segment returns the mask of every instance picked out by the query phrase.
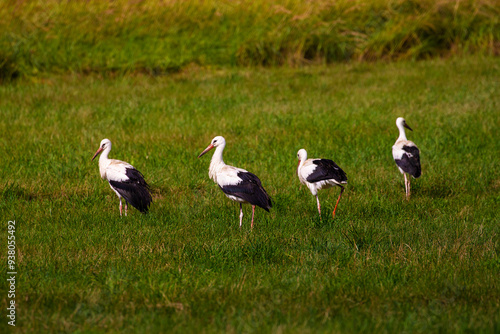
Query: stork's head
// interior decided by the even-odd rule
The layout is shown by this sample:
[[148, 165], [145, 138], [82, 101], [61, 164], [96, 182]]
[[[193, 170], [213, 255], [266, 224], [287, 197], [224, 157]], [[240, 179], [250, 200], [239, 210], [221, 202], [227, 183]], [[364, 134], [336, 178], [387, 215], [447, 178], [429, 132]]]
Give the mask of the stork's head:
[[298, 169], [302, 161], [303, 163], [306, 159], [307, 161], [307, 153], [305, 149], [301, 149], [297, 152], [298, 162], [297, 171], [298, 173]]
[[110, 140], [108, 139], [103, 139], [100, 144], [100, 146], [99, 148], [94, 155], [92, 159], [92, 161], [103, 151], [107, 149], [109, 149], [110, 150], [112, 145]]
[[202, 151], [198, 157], [199, 158], [215, 147], [221, 146], [225, 146], [226, 143], [224, 137], [220, 136], [216, 136], [216, 137], [212, 139], [211, 143], [203, 152]]
[[412, 131], [412, 130], [406, 123], [405, 119], [401, 117], [399, 117], [398, 119], [397, 117], [396, 124], [398, 128], [400, 128], [404, 127]]
[[297, 155], [299, 162], [307, 160], [307, 153], [305, 149], [300, 149], [297, 153]]

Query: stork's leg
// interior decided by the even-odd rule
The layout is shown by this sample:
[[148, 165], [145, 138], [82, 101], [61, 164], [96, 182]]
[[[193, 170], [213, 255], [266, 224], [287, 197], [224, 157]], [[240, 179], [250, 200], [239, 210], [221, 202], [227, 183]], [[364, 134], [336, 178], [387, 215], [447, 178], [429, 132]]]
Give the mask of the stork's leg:
[[321, 218], [321, 208], [319, 199], [317, 194], [315, 195], [317, 202], [317, 206], [320, 218]]
[[239, 215], [240, 221], [240, 229], [242, 226], [242, 222], [243, 214], [242, 207], [242, 203], [240, 203], [240, 217]]
[[125, 205], [125, 216], [127, 216], [128, 206], [128, 202], [126, 202]]
[[120, 216], [122, 216], [122, 202], [121, 197], [119, 198], [120, 202], [119, 206]]
[[341, 198], [343, 191], [344, 193], [344, 188], [343, 186], [339, 186], [341, 187], [341, 190], [337, 201], [334, 209], [332, 215], [333, 219], [335, 216], [336, 210], [339, 202]]
[[252, 205], [252, 214], [251, 227], [253, 230], [254, 215], [255, 209], [255, 205]]
[[406, 173], [403, 173], [404, 177], [405, 191], [406, 198], [408, 198], [408, 194], [407, 181]]
[[407, 198], [409, 201], [411, 194], [411, 188], [410, 183], [411, 179], [409, 175], [408, 176], [408, 187]]

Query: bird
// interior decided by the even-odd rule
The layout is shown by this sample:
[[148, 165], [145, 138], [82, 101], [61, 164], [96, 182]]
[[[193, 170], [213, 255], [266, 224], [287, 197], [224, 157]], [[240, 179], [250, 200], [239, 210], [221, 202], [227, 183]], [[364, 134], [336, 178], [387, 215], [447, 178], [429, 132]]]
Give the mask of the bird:
[[251, 228], [253, 228], [254, 221], [255, 207], [258, 206], [267, 211], [272, 207], [272, 200], [263, 187], [261, 181], [255, 174], [251, 173], [246, 170], [225, 164], [223, 160], [223, 151], [226, 145], [225, 137], [217, 136], [212, 139], [211, 143], [204, 151], [199, 154], [198, 159], [215, 147], [215, 151], [212, 157], [209, 169], [209, 176], [220, 188], [228, 198], [240, 204], [240, 229], [242, 226], [243, 213], [242, 204], [247, 203], [251, 204], [252, 208], [252, 213]]
[[333, 211], [332, 216], [334, 218], [338, 204], [345, 189], [343, 184], [347, 184], [347, 175], [334, 161], [327, 159], [307, 159], [307, 151], [304, 149], [300, 149], [297, 153], [298, 160], [297, 172], [300, 182], [308, 187], [311, 192], [316, 198], [318, 211], [321, 219], [321, 208], [318, 196], [318, 190], [325, 189], [335, 186], [339, 186], [341, 188], [340, 193]]
[[405, 119], [401, 117], [396, 119], [396, 124], [399, 130], [399, 136], [392, 148], [393, 157], [400, 171], [404, 175], [405, 185], [406, 199], [410, 200], [410, 177], [406, 175], [408, 174], [416, 178], [421, 177], [420, 151], [417, 146], [411, 141], [407, 140], [404, 127], [412, 131], [413, 131], [406, 123]]
[[138, 210], [143, 213], [147, 213], [152, 200], [150, 189], [141, 172], [128, 163], [123, 161], [107, 158], [112, 147], [110, 139], [103, 139], [100, 144], [99, 148], [93, 156], [92, 161], [101, 153], [99, 160], [99, 169], [101, 178], [107, 180], [111, 188], [116, 194], [120, 201], [119, 210], [122, 217], [122, 198], [125, 198], [125, 216], [127, 216], [128, 202]]

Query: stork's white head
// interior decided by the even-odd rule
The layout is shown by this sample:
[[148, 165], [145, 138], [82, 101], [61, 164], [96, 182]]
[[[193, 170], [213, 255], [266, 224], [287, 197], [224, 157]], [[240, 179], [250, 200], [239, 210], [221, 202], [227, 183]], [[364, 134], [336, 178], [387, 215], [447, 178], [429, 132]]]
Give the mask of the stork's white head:
[[226, 143], [225, 138], [221, 136], [217, 136], [213, 138], [210, 145], [202, 152], [200, 154], [198, 157], [199, 158], [215, 147], [219, 147], [220, 146], [224, 147]]
[[111, 145], [112, 147], [111, 141], [108, 139], [103, 139], [100, 144], [100, 146], [99, 148], [94, 155], [92, 159], [93, 161], [95, 158], [95, 157], [105, 150], [107, 149], [108, 151], [111, 150]]
[[402, 129], [404, 127], [412, 131], [412, 130], [406, 123], [405, 119], [401, 117], [399, 117], [398, 119], [397, 117], [396, 124], [399, 129]]
[[298, 162], [297, 169], [297, 173], [298, 175], [300, 165], [302, 161], [302, 164], [306, 159], [307, 161], [307, 153], [305, 149], [301, 149], [297, 152]]
[[300, 149], [297, 153], [297, 155], [299, 162], [307, 160], [307, 153], [305, 149]]

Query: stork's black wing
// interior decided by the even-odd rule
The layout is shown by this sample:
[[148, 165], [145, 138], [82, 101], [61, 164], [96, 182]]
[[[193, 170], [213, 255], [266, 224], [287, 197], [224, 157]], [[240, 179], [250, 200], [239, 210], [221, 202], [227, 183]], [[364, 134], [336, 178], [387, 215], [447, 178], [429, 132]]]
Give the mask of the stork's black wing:
[[401, 157], [401, 159], [395, 159], [396, 164], [405, 172], [411, 175], [415, 178], [420, 177], [421, 173], [420, 154], [419, 149], [415, 146], [409, 146], [405, 145], [402, 149], [405, 153]]
[[347, 178], [346, 174], [334, 161], [327, 159], [316, 159], [311, 162], [317, 166], [314, 170], [306, 179], [310, 183], [333, 179], [338, 183], [347, 183]]
[[271, 199], [263, 187], [259, 178], [255, 175], [249, 172], [238, 172], [237, 176], [242, 180], [239, 183], [234, 185], [228, 185], [220, 186], [221, 190], [226, 194], [238, 197], [253, 205], [256, 205], [260, 207], [269, 212], [269, 210], [272, 206]]
[[126, 168], [126, 175], [128, 180], [124, 181], [120, 181], [108, 180], [109, 184], [129, 203], [138, 210], [143, 213], [147, 212], [152, 201], [152, 198], [149, 190], [149, 186], [144, 179], [143, 175], [139, 171], [134, 168]]

